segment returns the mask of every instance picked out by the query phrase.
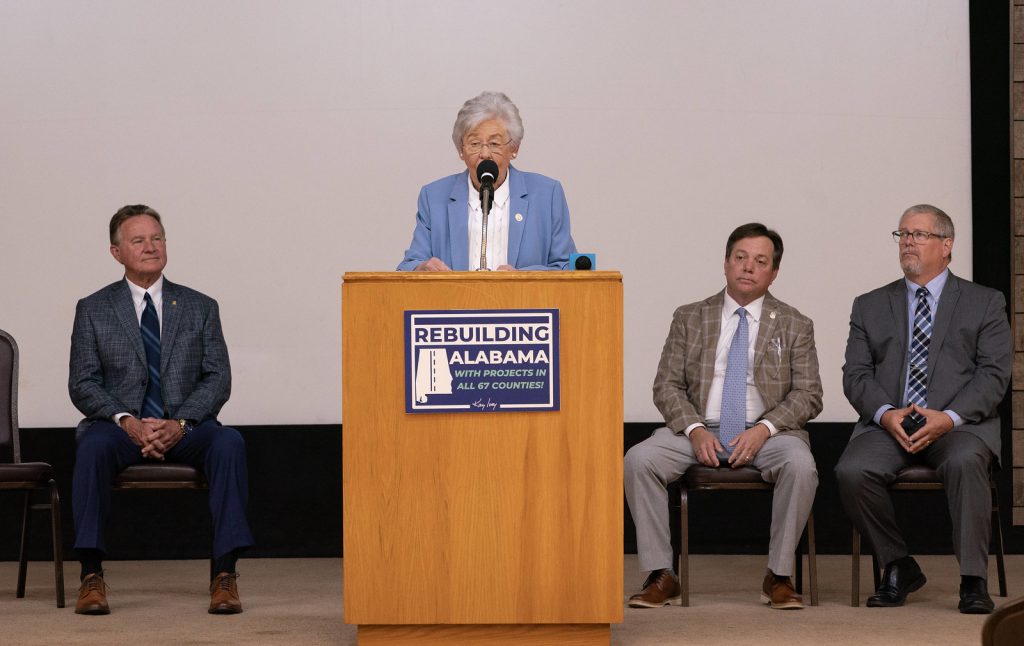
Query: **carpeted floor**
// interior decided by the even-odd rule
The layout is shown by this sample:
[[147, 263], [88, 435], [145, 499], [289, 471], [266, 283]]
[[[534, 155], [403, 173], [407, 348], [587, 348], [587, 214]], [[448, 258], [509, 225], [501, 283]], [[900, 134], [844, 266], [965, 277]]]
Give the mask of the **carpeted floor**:
[[[77, 563], [67, 563], [67, 609], [55, 608], [51, 564], [42, 561], [30, 563], [26, 599], [14, 599], [17, 563], [0, 562], [0, 646], [102, 644], [139, 646], [221, 644], [268, 644], [272, 645], [355, 644], [355, 627], [344, 624], [342, 614], [342, 559], [250, 559], [240, 562], [239, 589], [246, 612], [235, 616], [211, 616], [206, 613], [208, 598], [205, 587], [208, 564], [204, 561], [110, 561], [106, 565], [112, 614], [104, 617], [82, 617], [72, 613], [77, 589]], [[655, 610], [626, 609], [624, 623], [612, 626], [612, 644], [627, 646], [655, 644], [833, 646], [887, 646], [979, 644], [984, 616], [963, 616], [956, 611], [958, 575], [953, 556], [928, 556], [918, 558], [930, 581], [903, 608], [874, 609], [850, 607], [850, 556], [819, 555], [820, 606], [797, 611], [773, 611], [757, 602], [765, 556], [696, 556], [692, 557], [692, 595], [690, 608], [669, 607]], [[1024, 555], [1007, 556], [1010, 598], [1024, 594]], [[640, 585], [635, 556], [627, 555], [624, 599]], [[862, 561], [862, 598], [871, 588], [868, 558]], [[990, 591], [994, 592], [995, 576], [993, 562]], [[997, 606], [1006, 600], [994, 595]]]

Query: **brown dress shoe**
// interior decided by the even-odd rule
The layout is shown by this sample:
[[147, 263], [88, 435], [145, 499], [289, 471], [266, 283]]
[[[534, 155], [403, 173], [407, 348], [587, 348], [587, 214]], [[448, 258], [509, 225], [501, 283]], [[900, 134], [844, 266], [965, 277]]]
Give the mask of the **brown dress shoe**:
[[88, 575], [82, 580], [75, 608], [75, 614], [96, 615], [105, 615], [111, 613], [106, 598], [106, 585], [101, 572]]
[[774, 609], [800, 609], [804, 607], [801, 595], [796, 593], [790, 577], [781, 577], [777, 576], [769, 570], [764, 578], [760, 600]]
[[239, 597], [236, 580], [239, 574], [222, 572], [217, 575], [210, 584], [211, 603], [208, 612], [212, 614], [235, 614], [243, 612]]
[[651, 572], [646, 581], [645, 586], [641, 592], [630, 597], [628, 606], [634, 608], [655, 608], [667, 605], [681, 605], [681, 595], [680, 584], [670, 570], [663, 569]]

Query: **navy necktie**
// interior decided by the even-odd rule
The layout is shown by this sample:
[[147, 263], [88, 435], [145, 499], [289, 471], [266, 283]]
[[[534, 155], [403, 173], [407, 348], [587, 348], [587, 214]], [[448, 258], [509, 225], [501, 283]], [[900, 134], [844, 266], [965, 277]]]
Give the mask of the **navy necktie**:
[[739, 322], [729, 350], [723, 387], [720, 418], [720, 442], [728, 453], [733, 450], [727, 445], [744, 431], [746, 426], [747, 376], [748, 352], [749, 351], [747, 313], [745, 309], [741, 307], [735, 311], [739, 316]]
[[146, 354], [149, 378], [142, 410], [142, 417], [164, 418], [161, 390], [160, 367], [160, 327], [155, 307], [148, 292], [144, 295], [145, 303], [145, 308], [142, 314], [140, 328]]
[[[927, 299], [928, 290], [921, 286], [916, 292], [917, 298], [914, 321], [913, 334], [910, 346], [906, 399], [908, 404], [914, 403], [923, 408], [927, 406], [927, 368], [930, 338], [932, 330], [932, 316], [930, 306]], [[915, 418], [921, 417], [915, 414]]]

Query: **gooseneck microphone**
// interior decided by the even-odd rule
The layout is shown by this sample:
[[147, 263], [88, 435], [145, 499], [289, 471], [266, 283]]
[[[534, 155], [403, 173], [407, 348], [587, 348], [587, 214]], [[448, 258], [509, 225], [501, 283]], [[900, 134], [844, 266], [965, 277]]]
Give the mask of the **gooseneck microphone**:
[[498, 179], [499, 169], [495, 161], [486, 158], [477, 165], [476, 174], [480, 186], [479, 193], [482, 213], [480, 262], [478, 270], [487, 270], [486, 256], [488, 225], [488, 216], [492, 206], [494, 191], [494, 182]]

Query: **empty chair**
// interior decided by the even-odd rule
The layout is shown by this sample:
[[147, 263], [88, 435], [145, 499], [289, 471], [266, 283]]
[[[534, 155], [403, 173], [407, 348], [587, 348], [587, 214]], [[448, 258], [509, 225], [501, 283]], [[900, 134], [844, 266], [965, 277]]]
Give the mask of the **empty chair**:
[[[18, 349], [16, 341], [7, 333], [0, 329], [0, 491], [19, 491], [23, 498], [22, 524], [16, 597], [24, 598], [32, 511], [50, 512], [57, 607], [63, 608], [65, 604], [63, 575], [61, 518], [60, 497], [50, 464], [41, 462], [22, 462], [17, 410], [18, 362]], [[45, 502], [33, 502], [32, 497], [37, 492], [43, 492]]]

